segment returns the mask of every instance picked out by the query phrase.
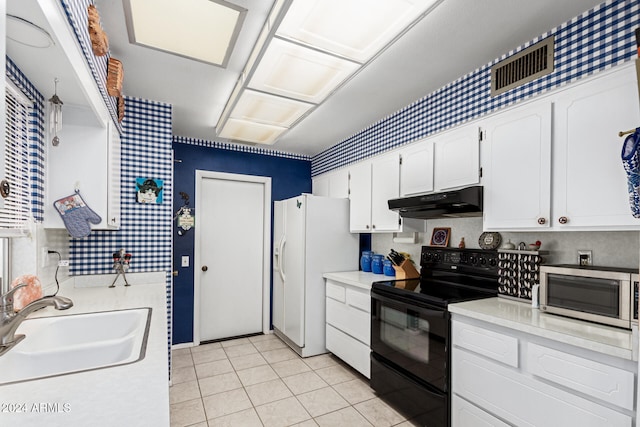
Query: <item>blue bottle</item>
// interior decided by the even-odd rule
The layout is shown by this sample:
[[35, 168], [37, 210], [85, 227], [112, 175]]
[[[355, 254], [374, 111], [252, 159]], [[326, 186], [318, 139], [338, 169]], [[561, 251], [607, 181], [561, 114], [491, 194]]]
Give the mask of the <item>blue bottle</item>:
[[372, 258], [371, 266], [373, 274], [383, 274], [383, 259], [384, 259], [383, 255], [379, 254], [374, 254]]
[[373, 252], [371, 251], [363, 251], [362, 254], [360, 261], [360, 265], [363, 272], [371, 272], [372, 270], [372, 258]]

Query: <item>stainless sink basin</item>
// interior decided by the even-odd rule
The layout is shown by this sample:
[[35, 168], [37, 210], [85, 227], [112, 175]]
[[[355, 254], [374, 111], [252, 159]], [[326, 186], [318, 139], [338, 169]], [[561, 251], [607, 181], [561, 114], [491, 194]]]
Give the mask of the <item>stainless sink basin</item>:
[[37, 379], [123, 365], [139, 361], [144, 359], [151, 315], [151, 308], [133, 309], [30, 319], [23, 322], [16, 332], [27, 335], [25, 339], [0, 358], [0, 384], [4, 384]]

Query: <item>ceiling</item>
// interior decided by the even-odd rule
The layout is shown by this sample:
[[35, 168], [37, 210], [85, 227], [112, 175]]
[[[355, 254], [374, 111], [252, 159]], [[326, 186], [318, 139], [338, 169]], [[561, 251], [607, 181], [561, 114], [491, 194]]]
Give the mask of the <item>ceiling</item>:
[[[482, 0], [443, 0], [434, 10], [305, 118], [268, 148], [313, 156], [407, 105], [597, 5], [601, 0]], [[108, 35], [111, 55], [123, 62], [125, 95], [173, 104], [173, 135], [216, 141], [215, 126], [271, 8], [272, 0], [228, 0], [248, 10], [234, 50], [225, 69], [130, 43], [127, 30], [122, 0], [95, 0], [103, 26]]]

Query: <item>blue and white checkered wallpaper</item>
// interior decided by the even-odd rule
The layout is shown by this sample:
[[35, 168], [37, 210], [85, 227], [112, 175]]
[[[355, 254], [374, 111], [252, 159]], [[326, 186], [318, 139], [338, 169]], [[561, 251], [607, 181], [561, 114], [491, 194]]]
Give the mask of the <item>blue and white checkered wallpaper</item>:
[[[122, 248], [133, 255], [131, 266], [131, 272], [171, 271], [172, 179], [172, 111], [170, 105], [136, 98], [126, 98], [127, 108], [123, 124], [121, 160], [121, 225], [119, 231], [94, 231], [85, 239], [71, 239], [70, 248], [70, 271], [71, 275], [113, 273], [111, 254]], [[162, 204], [141, 204], [136, 201], [136, 178], [149, 178], [164, 180], [164, 195]]]
[[6, 75], [33, 103], [29, 119], [29, 167], [31, 194], [31, 199], [32, 213], [35, 220], [39, 222], [43, 221], [44, 204], [45, 151], [44, 138], [45, 129], [44, 120], [44, 97], [33, 85], [10, 58], [6, 56]]
[[309, 156], [300, 154], [279, 151], [253, 146], [223, 142], [205, 140], [179, 136], [174, 136], [174, 142], [177, 143], [215, 148], [256, 154], [294, 159], [299, 160], [304, 160], [308, 161], [312, 159]]
[[[312, 177], [425, 137], [582, 78], [625, 62], [636, 56], [634, 29], [640, 26], [640, 0], [609, 0], [527, 43], [484, 66], [466, 75], [383, 119], [312, 158]], [[551, 35], [555, 35], [555, 68], [552, 73], [495, 97], [490, 96], [490, 70], [493, 65]]]
[[106, 88], [107, 68], [107, 64], [110, 54], [100, 57], [94, 55], [91, 45], [90, 37], [88, 31], [88, 6], [96, 3], [92, 0], [60, 0], [66, 14], [68, 20], [74, 31], [80, 47], [82, 50], [102, 96], [113, 120], [119, 131], [122, 132], [122, 125], [118, 122], [117, 103], [117, 98], [108, 95]]

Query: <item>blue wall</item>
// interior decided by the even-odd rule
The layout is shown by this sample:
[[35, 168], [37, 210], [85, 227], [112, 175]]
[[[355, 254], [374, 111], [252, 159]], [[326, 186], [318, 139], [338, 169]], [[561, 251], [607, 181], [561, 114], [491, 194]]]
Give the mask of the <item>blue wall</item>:
[[[179, 193], [183, 192], [189, 195], [189, 206], [195, 209], [195, 171], [200, 170], [272, 177], [272, 200], [280, 200], [295, 196], [305, 192], [311, 193], [311, 162], [302, 156], [290, 155], [259, 149], [247, 148], [243, 149], [223, 148], [221, 144], [176, 137], [173, 145], [176, 162], [174, 168], [174, 203], [175, 211], [185, 203]], [[174, 239], [173, 264], [180, 274], [174, 278], [173, 289], [173, 344], [191, 342], [193, 338], [194, 292], [194, 273], [193, 262], [186, 268], [180, 267], [180, 257], [187, 255], [193, 261], [194, 251], [194, 234], [192, 229], [183, 236], [176, 234], [176, 221], [173, 227]]]

